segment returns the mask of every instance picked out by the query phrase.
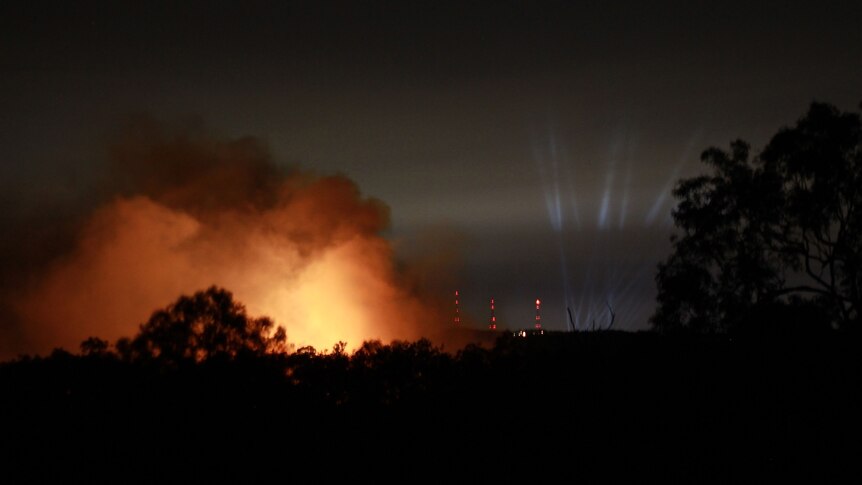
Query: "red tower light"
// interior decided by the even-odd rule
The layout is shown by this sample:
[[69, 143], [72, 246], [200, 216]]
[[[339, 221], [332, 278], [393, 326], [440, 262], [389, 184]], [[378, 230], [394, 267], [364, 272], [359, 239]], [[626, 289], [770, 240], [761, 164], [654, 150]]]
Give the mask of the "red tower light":
[[541, 303], [540, 299], [536, 299], [536, 309], [535, 324], [535, 328], [537, 329], [541, 329], [541, 324], [540, 307]]
[[459, 297], [459, 292], [457, 289], [455, 292], [455, 309], [454, 322], [455, 326], [459, 326], [460, 324], [460, 318]]
[[494, 298], [490, 298], [490, 314], [489, 329], [492, 330], [496, 330], [497, 326], [496, 327], [495, 306], [495, 302]]

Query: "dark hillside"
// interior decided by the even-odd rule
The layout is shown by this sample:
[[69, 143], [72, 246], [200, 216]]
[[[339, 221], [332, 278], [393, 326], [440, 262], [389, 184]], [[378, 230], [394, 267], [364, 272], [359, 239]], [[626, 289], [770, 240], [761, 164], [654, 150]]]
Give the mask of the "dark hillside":
[[661, 476], [682, 481], [737, 481], [750, 478], [803, 477], [808, 481], [830, 481], [853, 471], [862, 368], [857, 342], [832, 333], [808, 339], [677, 335], [645, 333], [597, 332], [558, 334], [522, 339], [502, 336], [492, 349], [470, 346], [454, 355], [443, 353], [426, 341], [386, 345], [370, 342], [351, 356], [338, 349], [322, 354], [307, 348], [292, 354], [166, 367], [151, 363], [124, 362], [111, 353], [78, 356], [59, 351], [46, 358], [24, 359], [1, 366], [4, 473], [26, 481], [89, 480], [123, 481], [252, 480], [280, 481], [305, 472], [320, 477], [364, 477], [390, 480], [502, 478], [568, 475], [573, 478]]

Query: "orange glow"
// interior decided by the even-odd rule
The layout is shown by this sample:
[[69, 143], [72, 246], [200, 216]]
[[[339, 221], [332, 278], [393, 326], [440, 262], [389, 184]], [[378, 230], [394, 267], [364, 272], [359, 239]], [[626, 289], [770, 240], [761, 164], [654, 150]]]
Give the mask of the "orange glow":
[[225, 287], [255, 315], [267, 315], [286, 328], [289, 344], [327, 348], [342, 340], [352, 349], [369, 339], [414, 339], [431, 334], [444, 314], [419, 295], [395, 269], [391, 244], [379, 235], [388, 223], [388, 209], [379, 201], [361, 197], [358, 188], [344, 176], [316, 177], [303, 174], [283, 175], [270, 165], [262, 148], [250, 141], [223, 142], [166, 138], [150, 146], [120, 147], [118, 158], [124, 169], [141, 177], [134, 195], [114, 198], [92, 214], [80, 230], [76, 246], [11, 301], [37, 353], [59, 346], [74, 350], [89, 335], [112, 340], [133, 335], [153, 311], [186, 294], [215, 285]]

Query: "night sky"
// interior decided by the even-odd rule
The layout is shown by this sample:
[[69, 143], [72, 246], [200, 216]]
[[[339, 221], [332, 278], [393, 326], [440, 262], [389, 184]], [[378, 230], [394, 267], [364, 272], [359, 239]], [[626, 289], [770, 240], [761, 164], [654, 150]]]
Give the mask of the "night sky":
[[607, 322], [606, 301], [616, 310], [616, 328], [645, 329], [654, 307], [656, 264], [670, 252], [672, 187], [676, 179], [700, 172], [699, 153], [742, 137], [758, 149], [783, 125], [792, 124], [814, 99], [855, 111], [862, 97], [862, 2], [843, 2], [518, 2], [293, 2], [58, 2], [50, 8], [40, 2], [10, 2], [0, 5], [0, 214], [9, 230], [3, 236], [4, 246], [27, 244], [33, 221], [50, 222], [70, 207], [85, 204], [100, 181], [105, 141], [121, 118], [144, 112], [159, 120], [195, 119], [226, 138], [252, 135], [264, 141], [276, 162], [325, 174], [341, 173], [356, 181], [363, 194], [386, 201], [391, 210], [392, 226], [384, 232], [405, 259], [420, 245], [449, 245], [461, 255], [453, 271], [464, 309], [483, 325], [488, 297], [495, 296], [500, 324], [514, 329], [532, 324], [535, 297], [543, 299], [543, 322], [548, 329], [566, 329], [565, 308], [570, 305], [580, 328]]

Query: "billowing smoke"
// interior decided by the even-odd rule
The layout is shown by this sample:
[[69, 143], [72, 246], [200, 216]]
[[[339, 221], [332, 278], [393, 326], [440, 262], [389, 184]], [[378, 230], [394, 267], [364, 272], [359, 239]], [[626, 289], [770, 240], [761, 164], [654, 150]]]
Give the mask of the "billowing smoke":
[[220, 140], [196, 130], [170, 130], [144, 117], [131, 123], [111, 146], [103, 202], [84, 218], [72, 243], [23, 288], [5, 292], [4, 301], [31, 351], [44, 352], [56, 346], [73, 349], [88, 335], [112, 340], [133, 334], [152, 312], [180, 296], [215, 284], [229, 289], [252, 315], [268, 315], [287, 329], [289, 343], [325, 348], [342, 339], [352, 348], [367, 339], [414, 339], [427, 334], [445, 319], [407, 278], [404, 268], [396, 269], [391, 244], [379, 234], [388, 225], [388, 208], [378, 200], [362, 197], [356, 185], [344, 176], [318, 176], [297, 171], [287, 172], [273, 164], [263, 144], [252, 138]]

